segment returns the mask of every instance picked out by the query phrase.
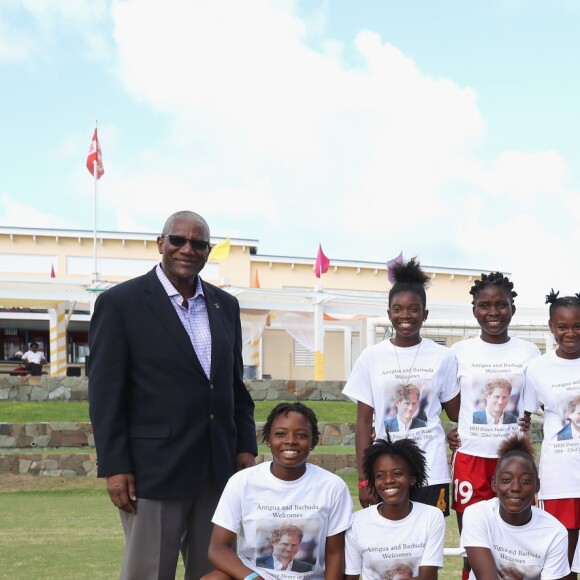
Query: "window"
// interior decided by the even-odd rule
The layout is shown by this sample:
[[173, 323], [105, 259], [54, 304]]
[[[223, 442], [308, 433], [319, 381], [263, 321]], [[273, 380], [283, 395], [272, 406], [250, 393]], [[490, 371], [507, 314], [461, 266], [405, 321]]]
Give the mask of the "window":
[[314, 366], [314, 353], [307, 349], [297, 341], [293, 339], [293, 362], [294, 366]]

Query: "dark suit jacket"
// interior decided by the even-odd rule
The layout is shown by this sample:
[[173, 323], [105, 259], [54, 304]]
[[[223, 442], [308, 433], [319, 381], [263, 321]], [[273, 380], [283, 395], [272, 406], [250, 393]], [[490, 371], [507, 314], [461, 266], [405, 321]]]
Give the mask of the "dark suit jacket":
[[[308, 572], [313, 570], [314, 566], [307, 562], [299, 560], [293, 559], [290, 571], [297, 572]], [[272, 555], [265, 557], [258, 557], [256, 560], [256, 566], [268, 569], [274, 569], [274, 565], [273, 556]]]
[[[399, 427], [398, 423], [397, 416], [395, 416], [390, 419], [385, 420], [385, 428], [390, 432], [399, 432]], [[415, 429], [427, 426], [426, 422], [413, 416], [409, 429]]]
[[[487, 424], [487, 416], [485, 410], [481, 410], [473, 413], [473, 424]], [[502, 419], [504, 424], [512, 424], [518, 422], [518, 417], [510, 412], [504, 412]]]
[[570, 440], [573, 438], [571, 424], [569, 423], [561, 429], [557, 434], [557, 439], [558, 441], [565, 440]]
[[172, 499], [192, 497], [212, 473], [221, 489], [236, 469], [236, 454], [242, 452], [257, 453], [255, 426], [253, 416], [254, 404], [243, 382], [242, 343], [238, 301], [219, 288], [203, 282], [212, 339], [211, 380], [206, 377], [189, 338], [154, 269], [145, 275], [120, 284], [105, 292], [97, 299], [90, 326], [89, 387], [90, 415], [95, 439], [99, 477], [129, 472], [134, 472], [138, 497], [157, 499]]

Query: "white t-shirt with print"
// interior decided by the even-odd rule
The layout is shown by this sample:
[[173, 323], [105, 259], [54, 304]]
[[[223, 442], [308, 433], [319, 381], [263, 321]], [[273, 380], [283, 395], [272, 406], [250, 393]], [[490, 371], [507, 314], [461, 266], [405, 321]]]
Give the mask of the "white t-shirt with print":
[[[345, 531], [349, 527], [352, 517], [353, 503], [347, 486], [341, 478], [315, 465], [307, 464], [305, 474], [296, 481], [284, 481], [273, 476], [270, 470], [271, 462], [266, 462], [238, 472], [230, 478], [221, 497], [212, 522], [232, 532], [239, 533], [238, 554], [243, 563], [267, 580], [281, 580], [292, 578], [322, 580], [324, 576], [326, 538]], [[273, 569], [272, 545], [269, 539], [273, 530], [284, 524], [291, 524], [300, 528], [304, 534], [299, 549], [293, 559], [302, 565], [310, 567], [312, 571], [296, 572], [291, 570], [279, 571]], [[257, 564], [260, 558], [263, 566]]]
[[[359, 401], [373, 408], [375, 415], [375, 430], [377, 438], [384, 438], [387, 426], [393, 441], [406, 437], [414, 440], [425, 451], [427, 464], [429, 469], [427, 486], [451, 482], [448, 466], [445, 434], [440, 421], [441, 403], [452, 399], [460, 392], [456, 382], [456, 361], [449, 349], [423, 337], [418, 345], [404, 348], [396, 347], [388, 340], [371, 346], [364, 350], [358, 358], [342, 393], [355, 401]], [[421, 392], [418, 410], [415, 415], [409, 429], [403, 430], [396, 421], [395, 391], [400, 386], [408, 383], [417, 385]]]
[[574, 556], [571, 567], [572, 572], [580, 573], [580, 542], [578, 542], [576, 548]]
[[529, 364], [526, 373], [526, 389], [524, 399], [525, 411], [536, 412], [540, 406], [544, 405], [544, 434], [540, 458], [540, 477], [541, 485], [538, 498], [545, 499], [580, 498], [580, 440], [574, 436], [577, 431], [568, 418], [566, 410], [569, 402], [573, 403], [576, 409], [580, 404], [580, 359], [569, 360], [558, 357], [555, 351], [551, 351]]
[[[483, 341], [479, 336], [452, 344], [451, 351], [456, 355], [458, 366], [458, 379], [461, 389], [461, 403], [458, 426], [458, 432], [462, 443], [458, 451], [472, 456], [492, 458], [497, 457], [497, 448], [504, 439], [518, 429], [517, 421], [523, 410], [521, 397], [524, 387], [524, 371], [529, 362], [540, 355], [540, 351], [534, 344], [512, 336], [507, 343], [493, 344]], [[512, 388], [508, 403], [504, 410], [500, 424], [489, 424], [485, 410], [486, 402], [484, 391], [486, 384], [495, 379], [505, 379], [511, 384]]]
[[[461, 537], [461, 547], [484, 547], [491, 551], [500, 577], [522, 577], [528, 580], [559, 579], [565, 577], [569, 572], [567, 552], [567, 531], [561, 523], [549, 513], [532, 506], [532, 519], [524, 526], [513, 526], [506, 523], [499, 514], [499, 499], [493, 498], [467, 507], [463, 515], [463, 527]], [[476, 580], [473, 571], [469, 575], [470, 580]], [[514, 576], [509, 576], [510, 570]]]
[[388, 520], [380, 515], [377, 504], [354, 513], [352, 527], [347, 531], [345, 553], [346, 575], [362, 575], [363, 580], [382, 579], [392, 566], [402, 564], [411, 568], [413, 577], [418, 576], [420, 566], [434, 566], [439, 568], [443, 567], [443, 554], [445, 531], [445, 521], [440, 509], [413, 501], [411, 513], [403, 520]]

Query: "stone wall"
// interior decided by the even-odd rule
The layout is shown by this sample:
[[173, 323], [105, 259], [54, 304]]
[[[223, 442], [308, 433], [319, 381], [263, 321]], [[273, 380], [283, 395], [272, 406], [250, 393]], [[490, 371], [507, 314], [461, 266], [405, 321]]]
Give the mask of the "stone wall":
[[[0, 423], [0, 450], [5, 449], [41, 449], [94, 447], [94, 441], [91, 424], [87, 422], [76, 423]], [[354, 445], [354, 433], [355, 425], [350, 423], [328, 423], [320, 422], [319, 427], [321, 434], [320, 445]], [[264, 423], [256, 423], [256, 441], [261, 444], [262, 436], [261, 430]]]
[[79, 423], [0, 423], [0, 449], [55, 448], [65, 448], [94, 447], [94, 441], [91, 424], [87, 422]]
[[[0, 400], [27, 401], [68, 400], [88, 400], [88, 379], [84, 377], [69, 377], [55, 378], [47, 376], [37, 377], [21, 377], [1, 376], [0, 381]], [[278, 380], [247, 380], [246, 384], [254, 400], [263, 401], [270, 401], [283, 400], [287, 401], [300, 400], [306, 401], [335, 400], [349, 400], [341, 394], [345, 381], [310, 381]]]
[[[32, 475], [36, 476], [69, 477], [83, 476], [96, 477], [96, 457], [95, 453], [63, 454], [42, 454], [38, 453], [28, 454], [12, 454], [0, 455], [0, 475]], [[356, 470], [356, 458], [354, 454], [319, 454], [310, 456], [310, 462], [324, 468], [329, 471], [342, 473]], [[272, 458], [269, 454], [260, 454], [256, 459], [258, 463]]]
[[26, 377], [20, 377], [2, 376], [0, 379], [0, 401], [36, 401], [59, 400], [88, 400], [88, 382], [86, 378], [71, 377], [55, 378], [47, 376], [35, 377], [30, 376]]
[[62, 454], [21, 453], [23, 454], [8, 454], [0, 455], [0, 475], [7, 474], [23, 474], [39, 476], [91, 476], [96, 477], [96, 453]]

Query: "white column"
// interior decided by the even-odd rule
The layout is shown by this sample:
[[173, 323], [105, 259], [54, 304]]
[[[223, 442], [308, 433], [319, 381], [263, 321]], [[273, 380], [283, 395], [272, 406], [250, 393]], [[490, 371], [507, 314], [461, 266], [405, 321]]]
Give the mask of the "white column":
[[368, 342], [367, 329], [368, 325], [366, 317], [360, 320], [360, 352], [363, 352], [367, 348]]
[[344, 365], [344, 380], [347, 380], [349, 376], [352, 369], [352, 331], [350, 326], [345, 326], [343, 329]]
[[549, 352], [553, 350], [554, 348], [555, 341], [554, 340], [553, 333], [549, 332], [544, 333], [545, 352]]
[[314, 308], [314, 380], [324, 380], [325, 376], [324, 351], [324, 306], [321, 292], [322, 286], [316, 286], [313, 306]]
[[50, 375], [53, 377], [62, 377], [66, 376], [67, 365], [66, 324], [66, 302], [57, 303], [57, 307], [48, 309], [49, 314], [50, 336], [50, 356], [51, 360], [50, 367]]

